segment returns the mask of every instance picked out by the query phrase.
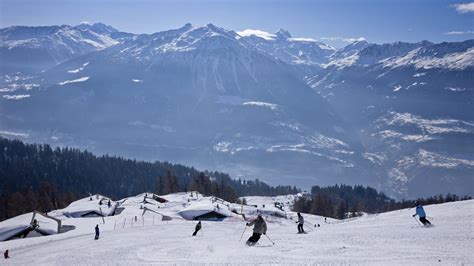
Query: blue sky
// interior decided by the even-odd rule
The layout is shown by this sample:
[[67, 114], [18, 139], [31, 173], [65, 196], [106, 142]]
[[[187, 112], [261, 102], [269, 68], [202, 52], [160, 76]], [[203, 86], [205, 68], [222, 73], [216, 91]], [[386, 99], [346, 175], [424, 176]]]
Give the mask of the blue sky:
[[474, 2], [458, 0], [328, 0], [243, 0], [239, 1], [221, 0], [168, 0], [164, 1], [140, 0], [75, 0], [0, 0], [0, 28], [15, 25], [49, 25], [66, 24], [75, 25], [85, 21], [106, 23], [120, 30], [135, 33], [150, 33], [180, 27], [188, 22], [197, 25], [212, 23], [218, 26], [238, 31], [246, 29], [258, 29], [274, 33], [281, 28], [288, 30], [294, 37], [304, 37], [316, 39], [338, 47], [345, 45], [351, 40], [362, 37], [370, 42], [381, 43], [400, 41], [414, 42], [424, 40], [436, 42], [449, 41], [459, 41], [474, 38]]

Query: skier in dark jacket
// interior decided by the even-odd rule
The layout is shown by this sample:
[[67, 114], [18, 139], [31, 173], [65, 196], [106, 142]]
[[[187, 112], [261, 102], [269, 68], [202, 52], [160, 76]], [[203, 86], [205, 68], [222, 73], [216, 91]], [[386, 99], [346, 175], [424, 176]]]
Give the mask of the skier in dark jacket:
[[39, 224], [37, 220], [35, 219], [34, 219], [31, 225], [33, 225], [31, 226], [35, 229], [39, 227]]
[[98, 223], [95, 227], [95, 240], [98, 240], [99, 238], [99, 233], [100, 235], [99, 231], [99, 228]]
[[6, 259], [10, 258], [9, 255], [9, 250], [7, 249], [4, 253], [4, 258]]
[[299, 212], [297, 213], [298, 217], [298, 221], [295, 223], [298, 223], [297, 230], [298, 228], [298, 233], [305, 233], [305, 232], [303, 228], [304, 223], [304, 219], [302, 215]]
[[245, 225], [250, 226], [254, 225], [253, 231], [253, 235], [247, 240], [246, 244], [250, 246], [252, 246], [256, 244], [260, 238], [262, 234], [266, 234], [267, 229], [267, 225], [263, 218], [261, 214], [259, 214], [256, 219]]
[[419, 217], [419, 219], [422, 224], [426, 226], [427, 225], [431, 225], [431, 224], [426, 218], [426, 214], [423, 208], [419, 202], [417, 201], [415, 201], [416, 208], [416, 212], [413, 216], [414, 218], [417, 214]]
[[193, 232], [192, 236], [196, 236], [196, 235], [201, 228], [202, 227], [201, 222], [200, 220], [197, 224], [196, 223], [194, 234]]

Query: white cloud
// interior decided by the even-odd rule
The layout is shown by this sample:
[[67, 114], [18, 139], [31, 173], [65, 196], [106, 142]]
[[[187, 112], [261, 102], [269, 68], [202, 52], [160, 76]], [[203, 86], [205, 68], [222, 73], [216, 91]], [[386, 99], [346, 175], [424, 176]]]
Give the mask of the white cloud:
[[342, 37], [322, 37], [319, 39], [323, 40], [327, 40], [331, 41], [342, 40]]
[[452, 5], [459, 13], [463, 13], [474, 12], [474, 2], [472, 2], [470, 3], [456, 4]]
[[288, 40], [292, 41], [296, 41], [309, 42], [316, 42], [316, 40], [311, 38], [291, 38]]
[[322, 40], [337, 41], [349, 42], [350, 43], [357, 41], [365, 41], [366, 39], [364, 37], [354, 38], [335, 37], [321, 37], [320, 39]]
[[255, 36], [260, 37], [266, 40], [273, 40], [276, 36], [277, 35], [273, 34], [260, 30], [250, 29], [245, 29], [247, 30], [239, 31], [238, 30], [237, 34], [243, 37], [254, 35]]
[[363, 37], [358, 37], [360, 38], [344, 38], [343, 41], [348, 42], [362, 41], [366, 41], [367, 40]]
[[474, 34], [474, 31], [470, 30], [466, 31], [453, 31], [443, 33], [446, 35], [465, 35]]

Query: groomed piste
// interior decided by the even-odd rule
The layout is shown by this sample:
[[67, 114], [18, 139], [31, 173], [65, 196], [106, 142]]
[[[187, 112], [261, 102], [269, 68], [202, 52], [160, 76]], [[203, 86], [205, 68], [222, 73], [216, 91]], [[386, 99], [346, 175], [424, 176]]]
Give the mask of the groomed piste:
[[[195, 192], [160, 195], [146, 193], [120, 200], [112, 201], [108, 208], [108, 197], [100, 195], [85, 198], [73, 203], [65, 209], [52, 211], [47, 215], [61, 220], [61, 225], [76, 229], [39, 237], [18, 238], [1, 243], [2, 250], [9, 249], [10, 259], [1, 262], [16, 265], [88, 265], [111, 264], [125, 265], [148, 264], [228, 264], [232, 265], [253, 264], [267, 264], [286, 265], [290, 264], [359, 265], [469, 265], [474, 263], [473, 246], [474, 200], [424, 206], [426, 211], [435, 226], [428, 228], [422, 227], [413, 219], [414, 209], [407, 209], [378, 214], [369, 214], [340, 221], [304, 213], [306, 234], [297, 234], [296, 214], [290, 210], [294, 200], [298, 195], [271, 197], [245, 197], [248, 205], [233, 204], [214, 197], [207, 197]], [[251, 234], [251, 228], [245, 226], [246, 221], [253, 219], [260, 212], [268, 224], [267, 238], [263, 236], [254, 248], [246, 246], [245, 241]], [[6, 234], [11, 226], [29, 226], [31, 213], [0, 222], [0, 236]], [[103, 216], [81, 216], [82, 211], [95, 210], [97, 205], [101, 207]], [[195, 238], [191, 236], [198, 219], [202, 221], [202, 229]], [[98, 223], [100, 230], [100, 239], [94, 240], [94, 228]], [[39, 221], [39, 228], [47, 227], [46, 219]], [[106, 199], [99, 205], [102, 198]]]

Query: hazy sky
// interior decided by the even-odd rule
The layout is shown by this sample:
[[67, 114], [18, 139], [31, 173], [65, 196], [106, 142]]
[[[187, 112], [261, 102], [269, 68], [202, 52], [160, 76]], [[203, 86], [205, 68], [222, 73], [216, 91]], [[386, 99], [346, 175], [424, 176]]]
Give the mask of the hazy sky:
[[192, 1], [176, 0], [155, 1], [147, 0], [75, 0], [0, 0], [0, 28], [15, 25], [51, 25], [64, 24], [75, 25], [85, 21], [106, 23], [122, 31], [137, 33], [150, 33], [180, 27], [188, 22], [198, 26], [211, 23], [224, 28], [239, 31], [247, 28], [274, 32], [281, 28], [288, 30], [295, 37], [305, 37], [317, 39], [339, 47], [356, 38], [363, 37], [370, 42], [381, 43], [399, 41], [414, 42], [424, 40], [436, 42], [474, 39], [474, 2], [467, 1], [437, 0], [317, 0], [242, 0], [238, 1], [222, 0], [196, 0]]

